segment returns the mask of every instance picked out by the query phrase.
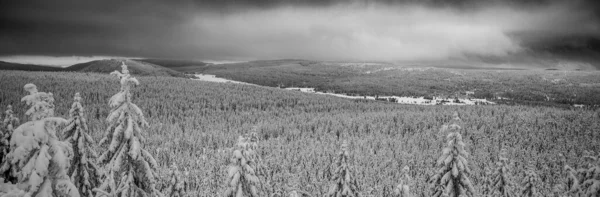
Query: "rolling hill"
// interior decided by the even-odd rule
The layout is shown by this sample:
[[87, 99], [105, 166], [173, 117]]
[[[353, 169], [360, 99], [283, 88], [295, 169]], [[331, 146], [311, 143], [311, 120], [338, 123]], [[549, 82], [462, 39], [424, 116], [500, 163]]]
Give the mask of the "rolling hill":
[[0, 70], [12, 70], [35, 71], [61, 71], [84, 72], [109, 73], [115, 70], [120, 70], [121, 61], [125, 61], [128, 66], [131, 73], [135, 75], [148, 76], [164, 76], [183, 77], [187, 77], [186, 75], [175, 70], [147, 62], [132, 60], [124, 60], [109, 59], [105, 60], [99, 60], [82, 63], [63, 68], [51, 66], [41, 65], [23, 64], [0, 61]]
[[211, 66], [204, 73], [232, 80], [272, 87], [310, 87], [322, 92], [329, 92], [342, 93], [351, 95], [384, 96], [392, 95], [399, 96], [455, 97], [469, 91], [475, 92], [473, 97], [478, 98], [508, 100], [499, 102], [510, 104], [553, 105], [571, 105], [575, 104], [596, 105], [600, 104], [597, 99], [600, 93], [597, 87], [600, 82], [600, 71], [594, 70], [578, 70], [581, 66], [564, 66], [555, 70], [547, 70], [542, 67], [531, 69], [523, 69], [507, 67], [460, 67], [450, 64], [446, 67], [442, 66], [429, 66], [429, 64], [420, 64], [423, 66], [405, 66], [389, 63], [358, 63], [336, 62], [319, 62], [295, 60], [278, 60], [274, 61], [259, 61]]
[[33, 71], [61, 71], [64, 69], [60, 67], [58, 67], [41, 65], [27, 64], [23, 64], [7, 62], [0, 61], [0, 70], [14, 70]]
[[136, 61], [149, 63], [157, 65], [177, 71], [182, 72], [203, 72], [210, 64], [203, 62], [191, 60], [186, 60], [164, 59], [138, 59], [134, 61]]
[[135, 75], [150, 76], [166, 76], [181, 77], [185, 77], [185, 74], [174, 70], [157, 65], [145, 62], [133, 60], [122, 60], [111, 59], [109, 60], [99, 60], [78, 64], [73, 65], [69, 67], [65, 68], [65, 71], [88, 72], [105, 73], [109, 73], [115, 70], [120, 70], [121, 62], [125, 61], [125, 63], [128, 67], [131, 73]]

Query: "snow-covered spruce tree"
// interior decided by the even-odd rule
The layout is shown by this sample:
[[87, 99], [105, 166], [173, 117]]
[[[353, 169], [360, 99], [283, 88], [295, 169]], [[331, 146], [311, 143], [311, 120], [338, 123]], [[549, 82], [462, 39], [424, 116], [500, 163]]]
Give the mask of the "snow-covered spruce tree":
[[348, 146], [347, 141], [343, 141], [341, 148], [341, 151], [335, 164], [336, 169], [331, 180], [333, 183], [330, 187], [329, 192], [325, 195], [328, 197], [355, 197], [359, 196], [357, 184], [349, 162]]
[[50, 117], [54, 117], [55, 108], [54, 101], [53, 93], [49, 92], [47, 95], [46, 102], [47, 102], [48, 116]]
[[25, 89], [31, 94], [21, 99], [32, 107], [25, 113], [30, 117], [31, 121], [25, 123], [16, 128], [10, 141], [11, 149], [7, 157], [7, 161], [3, 163], [0, 171], [10, 170], [12, 175], [17, 177], [17, 181], [22, 190], [26, 191], [25, 196], [67, 196], [76, 197], [80, 196], [76, 188], [71, 182], [67, 174], [67, 170], [69, 166], [68, 158], [72, 155], [72, 150], [69, 143], [59, 141], [56, 136], [56, 127], [60, 124], [66, 123], [66, 120], [56, 117], [51, 117], [52, 113], [51, 99], [47, 93], [42, 92], [38, 92], [36, 86], [32, 84], [26, 84]]
[[485, 197], [492, 197], [494, 192], [493, 177], [493, 172], [490, 167], [486, 167], [485, 170], [485, 176], [483, 182], [483, 187], [481, 191], [479, 192]]
[[593, 151], [584, 151], [583, 156], [583, 167], [576, 170], [568, 165], [565, 165], [564, 169], [565, 169], [567, 175], [566, 190], [567, 190], [566, 195], [573, 196], [586, 196], [584, 197], [600, 196], [600, 157], [596, 155]]
[[580, 182], [577, 171], [568, 165], [565, 165], [564, 169], [566, 173], [566, 184], [565, 182], [566, 189], [566, 193], [567, 195], [571, 195], [578, 194], [580, 191]]
[[400, 182], [400, 184], [398, 184], [394, 190], [394, 195], [397, 197], [411, 197], [409, 185], [410, 181], [409, 170], [410, 170], [408, 166], [405, 166], [402, 170], [402, 178]]
[[110, 74], [120, 77], [121, 90], [111, 98], [109, 104], [112, 109], [107, 118], [109, 125], [99, 145], [108, 144], [108, 149], [97, 159], [104, 167], [104, 182], [96, 189], [97, 195], [114, 196], [162, 196], [161, 192], [155, 189], [155, 184], [157, 175], [156, 171], [157, 165], [156, 161], [149, 152], [143, 149], [143, 143], [145, 139], [142, 134], [142, 128], [148, 126], [140, 108], [131, 101], [131, 87], [139, 84], [138, 80], [130, 76], [129, 72], [126, 65], [122, 63], [122, 72], [115, 71]]
[[0, 163], [3, 163], [7, 154], [8, 154], [10, 145], [10, 140], [15, 127], [15, 126], [19, 125], [19, 119], [15, 117], [11, 105], [7, 105], [7, 109], [5, 112], [5, 117], [3, 121], [2, 127], [0, 130]]
[[0, 178], [0, 196], [3, 197], [21, 197], [25, 195], [26, 193], [26, 192], [18, 188], [17, 185], [10, 183], [5, 183], [5, 180], [2, 178]]
[[[462, 121], [459, 116], [458, 112], [455, 111], [452, 116], [452, 119], [447, 123], [442, 125], [442, 128], [440, 129], [440, 133], [444, 133], [451, 132], [450, 128], [449, 130], [450, 125], [454, 125], [453, 124], [457, 125], [461, 125], [462, 123]], [[457, 132], [461, 132], [458, 130], [454, 131]]]
[[459, 116], [458, 112], [455, 111], [453, 114], [453, 116], [451, 122], [451, 123], [459, 125], [461, 124], [461, 120]]
[[593, 151], [589, 151], [584, 154], [584, 159], [588, 166], [587, 168], [580, 170], [580, 195], [587, 197], [593, 197], [600, 196], [600, 160], [599, 156], [594, 153]]
[[258, 176], [263, 176], [265, 172], [266, 168], [258, 151], [258, 143], [259, 141], [258, 136], [256, 132], [251, 132], [248, 134], [244, 135], [244, 137], [237, 140], [246, 139], [238, 144], [240, 149], [244, 149], [243, 153], [245, 158], [251, 163], [252, 163], [254, 167], [255, 173]]
[[542, 196], [538, 193], [537, 188], [538, 184], [540, 180], [535, 171], [535, 163], [531, 160], [528, 165], [527, 169], [525, 172], [525, 176], [522, 186], [523, 184], [523, 189], [521, 193], [521, 196], [526, 197], [535, 197]]
[[499, 160], [496, 164], [496, 169], [493, 175], [492, 181], [493, 187], [493, 196], [509, 197], [513, 196], [513, 185], [510, 174], [509, 169], [510, 171], [510, 162], [507, 156], [507, 150], [504, 148], [502, 148], [499, 155]]
[[473, 196], [475, 192], [472, 184], [468, 177], [470, 170], [466, 159], [468, 154], [464, 149], [465, 144], [463, 143], [461, 134], [458, 132], [461, 127], [454, 123], [448, 126], [449, 133], [447, 136], [447, 147], [443, 149], [442, 154], [438, 160], [437, 165], [439, 168], [437, 172], [429, 181], [434, 184], [433, 193], [433, 197], [445, 196], [446, 195], [451, 197], [468, 196]]
[[281, 192], [285, 194], [280, 196], [289, 197], [311, 197], [313, 196], [309, 193], [300, 189], [299, 186], [301, 186], [299, 173], [300, 173], [298, 168], [293, 168], [291, 171], [285, 172], [285, 177], [288, 177], [284, 186], [284, 190], [287, 190], [287, 192]]
[[255, 151], [257, 146], [257, 139], [254, 140], [252, 136], [256, 137], [255, 133], [250, 136], [239, 136], [237, 144], [237, 149], [233, 151], [232, 163], [228, 168], [228, 177], [226, 182], [227, 188], [224, 194], [224, 197], [258, 197], [258, 185], [260, 182], [258, 177], [256, 174], [257, 165], [256, 160], [257, 155]]
[[568, 197], [566, 194], [565, 196], [564, 187], [563, 185], [559, 183], [560, 184], [555, 184], [552, 189], [551, 194], [550, 196], [555, 197]]
[[186, 184], [185, 180], [181, 177], [181, 173], [175, 163], [174, 162], [171, 166], [172, 173], [171, 174], [169, 185], [163, 192], [166, 196], [171, 197], [184, 197], [186, 194]]
[[74, 151], [74, 156], [71, 162], [70, 169], [68, 170], [68, 174], [75, 185], [79, 190], [81, 196], [87, 197], [92, 196], [92, 189], [98, 187], [100, 182], [101, 174], [100, 170], [96, 163], [97, 154], [91, 146], [95, 143], [91, 136], [87, 133], [88, 129], [85, 117], [84, 116], [84, 109], [81, 103], [81, 98], [79, 93], [76, 93], [74, 97], [74, 101], [69, 112], [70, 118], [67, 123], [67, 125], [62, 132], [66, 141], [67, 141], [71, 144]]

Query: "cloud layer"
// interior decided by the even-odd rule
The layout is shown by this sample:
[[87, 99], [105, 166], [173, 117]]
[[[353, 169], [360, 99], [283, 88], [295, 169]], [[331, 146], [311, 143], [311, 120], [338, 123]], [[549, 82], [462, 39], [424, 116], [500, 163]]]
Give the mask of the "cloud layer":
[[480, 4], [469, 1], [452, 1], [461, 3], [443, 3], [446, 1], [433, 1], [426, 3], [376, 1], [372, 3], [361, 1], [340, 3], [340, 1], [239, 1], [235, 4], [223, 3], [229, 1], [182, 1], [167, 4], [162, 1], [126, 1], [129, 3], [74, 1], [58, 4], [48, 1], [32, 1], [19, 4], [4, 4], [0, 20], [4, 25], [0, 29], [0, 55], [94, 55], [236, 60], [295, 58], [325, 60], [366, 60], [389, 61], [458, 58], [468, 55], [502, 56], [527, 50], [530, 43], [550, 42], [559, 38], [574, 36], [600, 36], [600, 24], [597, 13], [588, 1], [571, 1], [567, 3], [556, 1], [541, 1], [531, 4], [508, 2]]

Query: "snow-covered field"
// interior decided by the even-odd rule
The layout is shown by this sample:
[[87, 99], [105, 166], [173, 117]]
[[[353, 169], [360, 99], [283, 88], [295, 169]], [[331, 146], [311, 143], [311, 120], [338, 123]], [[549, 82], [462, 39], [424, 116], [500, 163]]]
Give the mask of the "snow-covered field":
[[304, 92], [311, 93], [316, 93], [315, 88], [301, 88], [293, 87], [284, 88], [287, 90], [292, 90]]
[[401, 104], [424, 105], [492, 105], [497, 103], [489, 101], [485, 99], [460, 99], [438, 98], [429, 99], [422, 97], [410, 97], [388, 96], [380, 96], [376, 97], [370, 96], [351, 96], [343, 94], [328, 93], [318, 92], [314, 92], [317, 94], [322, 94], [352, 99], [380, 100], [384, 101], [393, 102]]
[[[343, 98], [352, 99], [380, 100], [402, 104], [423, 105], [492, 105], [497, 103], [489, 101], [485, 99], [458, 99], [440, 98], [434, 97], [433, 99], [429, 99], [422, 97], [410, 97], [388, 96], [381, 96], [377, 97], [371, 96], [353, 96], [344, 94], [334, 93], [321, 92], [317, 91], [313, 88], [287, 87], [286, 90], [317, 94], [334, 96]], [[257, 85], [248, 83], [220, 78], [214, 75], [196, 74], [197, 79], [193, 79], [196, 80], [224, 83], [233, 83], [251, 85]]]
[[376, 97], [372, 96], [352, 96], [344, 94], [331, 93], [319, 92], [312, 88], [303, 88], [291, 87], [289, 88], [284, 88], [287, 90], [301, 91], [302, 92], [319, 94], [328, 95], [345, 98], [352, 99], [382, 100], [402, 104], [427, 105], [475, 105], [479, 104], [484, 105], [496, 104], [492, 102], [485, 99], [462, 99], [454, 100], [456, 99], [438, 98], [429, 99], [422, 97], [410, 97], [388, 96], [380, 96]]
[[238, 81], [230, 80], [223, 78], [216, 77], [215, 75], [196, 74], [194, 76], [198, 77], [191, 80], [196, 80], [212, 82], [225, 83], [233, 83], [250, 85], [254, 85], [256, 84], [252, 84]]

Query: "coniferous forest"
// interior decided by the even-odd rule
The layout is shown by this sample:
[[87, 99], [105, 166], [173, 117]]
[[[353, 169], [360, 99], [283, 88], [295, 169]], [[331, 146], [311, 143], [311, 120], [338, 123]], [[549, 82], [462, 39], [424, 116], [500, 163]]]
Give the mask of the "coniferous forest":
[[598, 110], [584, 109], [566, 109], [540, 106], [498, 105], [476, 106], [420, 106], [361, 100], [354, 100], [248, 85], [204, 82], [180, 78], [131, 76], [125, 67], [109, 75], [88, 73], [0, 71], [0, 104], [2, 108], [2, 164], [0, 170], [2, 177], [1, 196], [280, 196], [588, 196], [600, 196], [600, 115]]

